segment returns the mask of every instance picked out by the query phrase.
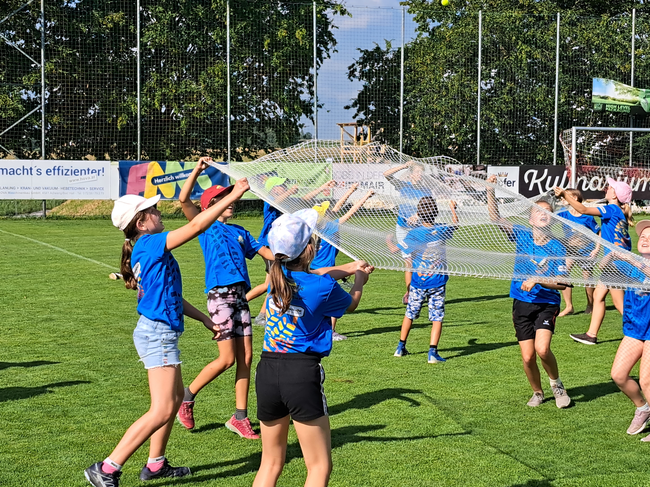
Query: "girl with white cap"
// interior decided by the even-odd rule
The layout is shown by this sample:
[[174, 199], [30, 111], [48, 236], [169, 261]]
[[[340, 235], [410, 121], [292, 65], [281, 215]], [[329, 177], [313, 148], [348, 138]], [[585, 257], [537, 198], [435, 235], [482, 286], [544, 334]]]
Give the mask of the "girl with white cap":
[[[558, 187], [555, 188], [555, 195], [563, 198], [578, 212], [584, 215], [599, 216], [601, 220], [601, 235], [603, 239], [626, 250], [631, 250], [631, 240], [629, 235], [628, 228], [635, 225], [630, 205], [632, 197], [632, 189], [627, 183], [607, 178], [608, 185], [605, 197], [608, 203], [606, 206], [587, 207], [568, 192]], [[606, 308], [605, 299], [608, 293], [611, 293], [613, 303], [619, 312], [623, 314], [624, 291], [619, 289], [609, 289], [600, 282], [594, 290], [593, 301], [593, 309], [589, 328], [586, 333], [578, 334], [570, 334], [571, 338], [578, 342], [589, 345], [597, 345], [597, 335], [605, 315]], [[605, 256], [609, 253], [609, 249], [604, 249]]]
[[179, 229], [165, 233], [160, 211], [156, 208], [160, 195], [148, 199], [135, 195], [126, 195], [116, 201], [112, 214], [113, 224], [124, 232], [125, 240], [122, 250], [121, 271], [127, 289], [137, 290], [139, 320], [133, 335], [135, 346], [148, 374], [151, 403], [150, 409], [129, 428], [117, 446], [104, 462], [98, 462], [84, 471], [89, 482], [96, 487], [118, 487], [122, 466], [140, 446], [150, 439], [149, 460], [141, 472], [140, 479], [145, 481], [166, 477], [183, 477], [191, 473], [188, 467], [171, 467], [165, 457], [165, 450], [174, 419], [183, 399], [183, 388], [178, 340], [184, 329], [184, 315], [200, 321], [217, 336], [219, 331], [209, 317], [199, 311], [182, 298], [182, 282], [179, 267], [171, 251], [201, 234], [236, 200], [249, 188], [247, 180], [242, 178], [235, 185], [234, 189], [218, 203]]
[[[319, 214], [312, 208], [280, 216], [273, 224], [268, 236], [269, 245], [275, 257], [270, 270], [270, 287], [266, 302], [267, 320], [262, 354], [256, 373], [257, 410], [262, 432], [262, 460], [253, 487], [275, 486], [285, 462], [289, 424], [293, 420], [308, 472], [306, 486], [326, 486], [331, 472], [331, 437], [326, 398], [323, 389], [325, 375], [320, 362], [321, 358], [330, 354], [332, 343], [331, 317], [339, 318], [346, 312], [354, 311], [359, 303], [364, 285], [374, 268], [363, 261], [310, 271], [310, 264], [315, 254], [312, 234]], [[355, 282], [348, 295], [335, 280], [355, 274]]]

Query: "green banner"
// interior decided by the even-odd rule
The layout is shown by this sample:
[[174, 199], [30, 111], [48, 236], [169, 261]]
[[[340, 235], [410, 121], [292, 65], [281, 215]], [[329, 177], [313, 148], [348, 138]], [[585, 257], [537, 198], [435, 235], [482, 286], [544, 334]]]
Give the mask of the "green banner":
[[601, 111], [621, 113], [625, 113], [633, 115], [646, 115], [650, 110], [650, 90], [637, 88], [610, 79], [598, 78], [593, 78], [592, 101], [595, 111]]

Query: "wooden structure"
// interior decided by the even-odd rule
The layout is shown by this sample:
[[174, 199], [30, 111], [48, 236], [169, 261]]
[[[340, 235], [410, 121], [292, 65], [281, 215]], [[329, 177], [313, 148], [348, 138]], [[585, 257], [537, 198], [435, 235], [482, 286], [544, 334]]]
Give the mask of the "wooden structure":
[[346, 156], [351, 155], [354, 163], [362, 162], [362, 158], [372, 140], [370, 127], [365, 125], [360, 125], [356, 122], [351, 122], [347, 123], [337, 123], [340, 129], [341, 135], [340, 139], [341, 143], [341, 163], [345, 162]]

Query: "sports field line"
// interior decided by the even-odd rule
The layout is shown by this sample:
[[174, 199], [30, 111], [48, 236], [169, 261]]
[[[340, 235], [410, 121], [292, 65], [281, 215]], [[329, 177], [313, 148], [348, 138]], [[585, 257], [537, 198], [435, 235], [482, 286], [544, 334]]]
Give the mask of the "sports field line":
[[115, 267], [93, 259], [91, 259], [64, 249], [29, 237], [23, 235], [17, 234], [0, 229], [0, 232], [9, 235], [27, 240], [50, 248], [80, 259], [111, 269], [115, 270]]

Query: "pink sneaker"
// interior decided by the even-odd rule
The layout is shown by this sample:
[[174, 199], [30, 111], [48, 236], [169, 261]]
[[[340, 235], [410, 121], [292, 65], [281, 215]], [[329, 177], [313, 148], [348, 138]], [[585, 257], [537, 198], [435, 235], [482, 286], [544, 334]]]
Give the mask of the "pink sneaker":
[[177, 414], [177, 418], [180, 424], [184, 427], [189, 430], [193, 429], [195, 425], [193, 414], [194, 401], [183, 401], [179, 410]]
[[261, 437], [254, 432], [248, 418], [244, 418], [243, 420], [236, 420], [234, 414], [225, 424], [226, 428], [243, 438], [250, 439], [258, 439]]

